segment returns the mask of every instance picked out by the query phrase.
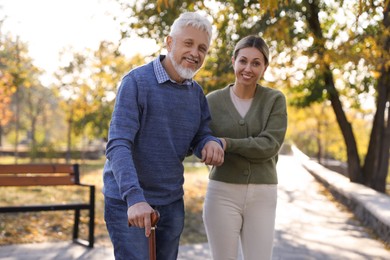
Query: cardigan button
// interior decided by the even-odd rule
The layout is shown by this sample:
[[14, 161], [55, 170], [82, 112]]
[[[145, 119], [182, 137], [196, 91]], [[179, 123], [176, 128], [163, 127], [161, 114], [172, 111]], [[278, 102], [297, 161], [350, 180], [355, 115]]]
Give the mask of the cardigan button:
[[243, 126], [244, 124], [245, 126], [245, 120], [241, 119], [240, 121], [239, 119], [239, 125]]

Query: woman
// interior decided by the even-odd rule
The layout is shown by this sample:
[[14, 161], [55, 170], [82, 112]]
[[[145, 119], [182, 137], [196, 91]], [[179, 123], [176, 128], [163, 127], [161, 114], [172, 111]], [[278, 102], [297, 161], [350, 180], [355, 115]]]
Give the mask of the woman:
[[278, 157], [278, 152], [284, 140], [287, 127], [286, 99], [280, 91], [259, 85], [258, 81], [262, 78], [269, 64], [269, 50], [267, 45], [261, 37], [252, 35], [239, 40], [235, 48], [232, 59], [235, 76], [235, 82], [222, 89], [212, 92], [207, 96], [212, 118], [210, 126], [214, 135], [220, 138], [224, 146], [225, 154], [224, 163], [220, 166], [212, 168], [204, 205], [203, 218], [212, 255], [214, 260], [220, 260], [237, 259], [239, 245], [241, 245], [244, 260], [260, 260], [271, 259], [272, 255], [277, 197], [277, 178], [276, 165]]

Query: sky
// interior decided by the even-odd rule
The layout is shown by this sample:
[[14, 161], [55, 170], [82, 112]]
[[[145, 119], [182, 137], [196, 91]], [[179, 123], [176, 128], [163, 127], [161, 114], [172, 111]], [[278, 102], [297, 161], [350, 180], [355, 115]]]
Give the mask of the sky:
[[[120, 37], [120, 31], [119, 24], [111, 17], [106, 14], [117, 14], [121, 11], [118, 5], [113, 1], [109, 0], [0, 0], [0, 19], [5, 18], [2, 30], [4, 32], [10, 32], [14, 38], [18, 36], [20, 40], [27, 43], [30, 55], [34, 61], [34, 65], [44, 70], [49, 74], [55, 71], [59, 64], [59, 51], [70, 46], [77, 51], [85, 50], [86, 48], [97, 49], [101, 41], [106, 40], [114, 42], [118, 41]], [[145, 54], [151, 53], [156, 50], [154, 41], [150, 40], [142, 40], [132, 36], [124, 49], [127, 56], [131, 56], [138, 52]]]

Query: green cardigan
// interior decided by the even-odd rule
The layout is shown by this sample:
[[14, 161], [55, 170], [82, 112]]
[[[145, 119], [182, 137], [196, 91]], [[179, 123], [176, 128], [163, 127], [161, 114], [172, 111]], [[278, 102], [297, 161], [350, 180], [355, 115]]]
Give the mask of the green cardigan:
[[283, 142], [287, 128], [287, 120], [286, 101], [285, 97], [281, 91], [257, 85], [256, 92], [249, 110], [244, 118], [241, 117], [231, 100], [229, 89], [234, 85], [231, 84], [222, 89], [214, 91], [208, 94], [207, 98], [210, 109], [212, 119], [210, 127], [216, 137], [222, 137], [226, 139], [227, 145], [225, 152], [225, 159], [223, 165], [217, 167], [213, 167], [210, 173], [209, 178], [213, 180], [239, 184], [278, 184], [276, 166], [279, 150]]

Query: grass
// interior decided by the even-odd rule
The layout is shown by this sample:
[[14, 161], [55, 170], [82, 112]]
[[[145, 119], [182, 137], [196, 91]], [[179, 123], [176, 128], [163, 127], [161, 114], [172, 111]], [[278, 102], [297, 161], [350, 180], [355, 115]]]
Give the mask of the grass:
[[[0, 214], [0, 245], [40, 242], [55, 241], [70, 241], [72, 236], [73, 218], [73, 211], [60, 211], [58, 212], [24, 213], [4, 214]], [[185, 227], [181, 239], [181, 244], [185, 244], [202, 243], [207, 241], [202, 219], [202, 210], [204, 198], [208, 180], [207, 178], [208, 170], [206, 166], [197, 166], [190, 161], [185, 162], [185, 197], [184, 195], [186, 211]], [[74, 187], [37, 187], [25, 188], [9, 187], [5, 188], [3, 186], [0, 190], [0, 205], [34, 204], [45, 203], [59, 203], [63, 201], [75, 201], [88, 199], [88, 191], [85, 189], [74, 189]], [[82, 182], [96, 185], [95, 233], [95, 240], [96, 246], [111, 246], [103, 218], [103, 196], [101, 192], [102, 184], [102, 176], [103, 160], [98, 160], [94, 161], [90, 161], [78, 162], [82, 165], [81, 170], [81, 178]], [[87, 240], [88, 224], [88, 216], [86, 212], [82, 212], [82, 220], [83, 224], [80, 227], [81, 237]], [[13, 163], [13, 159], [7, 158], [1, 158], [0, 163]], [[19, 160], [19, 164], [25, 161]]]
[[[52, 212], [12, 213], [0, 214], [0, 245], [56, 241], [70, 241], [72, 236], [73, 218], [73, 211], [58, 211]], [[185, 196], [186, 214], [185, 227], [181, 239], [181, 244], [187, 244], [198, 243], [207, 241], [202, 220], [202, 210], [207, 181], [208, 170], [206, 166], [197, 167], [190, 163], [186, 163], [185, 174]], [[0, 205], [42, 204], [47, 203], [75, 202], [88, 199], [88, 189], [82, 189], [75, 187], [38, 187], [2, 187], [0, 190]], [[103, 211], [104, 207], [103, 196], [101, 192], [102, 184], [102, 176], [103, 160], [84, 162], [81, 166], [81, 182], [89, 184], [94, 184], [96, 188], [95, 219], [95, 242], [96, 246], [111, 246], [103, 217]], [[88, 234], [88, 215], [87, 211], [82, 212], [81, 217], [80, 238], [87, 239]], [[1, 159], [1, 163], [12, 163], [14, 162]]]

